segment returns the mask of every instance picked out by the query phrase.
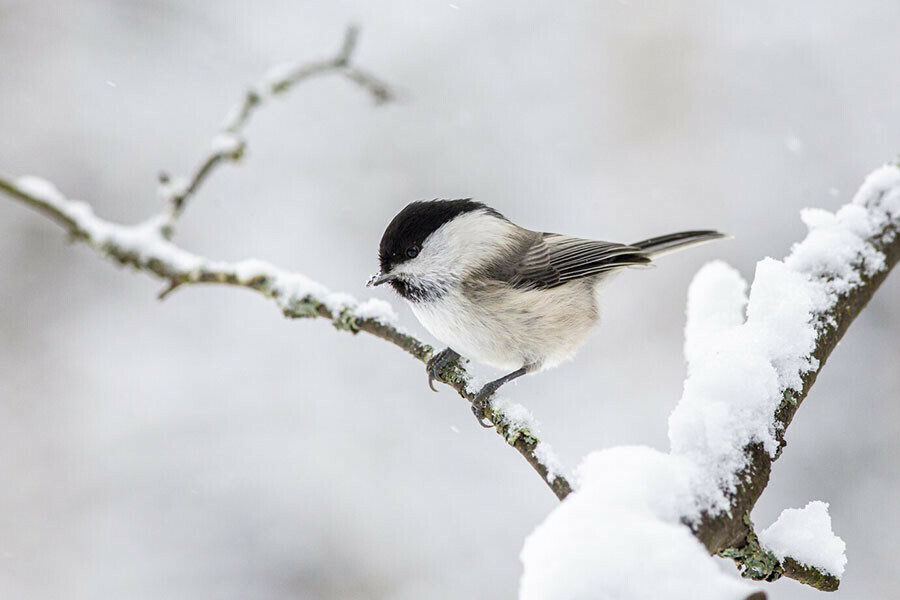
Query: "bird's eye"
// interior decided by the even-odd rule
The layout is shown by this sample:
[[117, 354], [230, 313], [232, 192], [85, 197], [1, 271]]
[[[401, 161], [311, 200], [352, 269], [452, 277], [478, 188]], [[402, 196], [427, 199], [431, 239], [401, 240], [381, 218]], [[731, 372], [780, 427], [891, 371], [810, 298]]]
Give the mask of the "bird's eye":
[[420, 251], [418, 247], [418, 246], [413, 245], [413, 246], [408, 247], [405, 252], [407, 257], [411, 259], [416, 257], [419, 253]]

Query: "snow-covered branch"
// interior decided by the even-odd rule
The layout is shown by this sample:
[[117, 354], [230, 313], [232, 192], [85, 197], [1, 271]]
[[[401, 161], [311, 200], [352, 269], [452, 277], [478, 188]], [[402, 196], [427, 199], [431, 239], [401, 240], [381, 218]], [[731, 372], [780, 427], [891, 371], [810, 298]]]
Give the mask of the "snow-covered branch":
[[[284, 93], [313, 76], [332, 72], [343, 75], [369, 93], [379, 103], [391, 100], [394, 94], [385, 83], [350, 63], [358, 35], [357, 28], [350, 27], [340, 51], [334, 58], [312, 63], [283, 65], [272, 68], [259, 82], [248, 89], [242, 101], [231, 111], [222, 130], [213, 140], [210, 151], [191, 178], [164, 179], [161, 192], [168, 205], [164, 211], [136, 225], [124, 225], [110, 222], [95, 215], [90, 204], [67, 198], [51, 183], [37, 177], [25, 176], [14, 179], [0, 176], [0, 190], [45, 215], [66, 229], [72, 239], [83, 242], [110, 259], [161, 278], [168, 284], [160, 294], [161, 299], [179, 287], [192, 284], [214, 283], [251, 289], [274, 301], [287, 318], [326, 318], [339, 330], [370, 333], [401, 348], [422, 362], [427, 362], [433, 354], [433, 348], [397, 327], [395, 314], [388, 303], [374, 298], [360, 303], [349, 294], [331, 291], [325, 286], [301, 274], [289, 272], [261, 260], [247, 260], [231, 263], [217, 261], [186, 251], [171, 241], [175, 224], [186, 203], [219, 165], [228, 160], [238, 160], [245, 150], [245, 142], [239, 136], [255, 111], [273, 95]], [[486, 417], [494, 424], [497, 432], [521, 454], [560, 500], [572, 490], [548, 444], [539, 441], [536, 423], [524, 406], [498, 401]], [[453, 363], [444, 368], [443, 380], [469, 402], [474, 400], [476, 390], [469, 388], [470, 377], [463, 365]]]
[[[759, 410], [758, 415], [744, 420], [745, 435], [731, 442], [743, 442], [740, 455], [728, 451], [710, 455], [708, 444], [691, 447], [687, 437], [701, 432], [691, 427], [678, 431], [678, 422], [698, 421], [684, 401], [695, 401], [689, 385], [706, 386], [693, 373], [686, 384], [685, 396], [672, 418], [670, 433], [674, 449], [693, 454], [703, 452], [713, 459], [740, 457], [740, 462], [731, 465], [729, 474], [719, 470], [716, 474], [725, 495], [710, 502], [697, 524], [697, 535], [712, 553], [724, 553], [741, 548], [753, 534], [749, 524], [749, 514], [767, 484], [772, 464], [784, 447], [786, 430], [833, 349], [900, 258], [900, 167], [889, 164], [871, 173], [852, 201], [834, 214], [814, 208], [801, 214], [810, 231], [806, 239], [795, 246], [783, 262], [767, 259], [759, 264], [747, 307], [747, 322], [739, 327], [755, 338], [755, 348], [738, 351], [735, 346], [720, 346], [713, 351], [725, 353], [729, 358], [711, 359], [716, 368], [729, 368], [728, 361], [736, 360], [735, 370], [721, 380], [731, 398], [722, 398], [720, 407], [743, 403], [742, 410]], [[821, 589], [837, 589], [839, 572], [824, 578], [792, 565], [785, 569], [785, 574], [799, 580], [812, 579]], [[769, 388], [746, 394], [746, 381], [764, 381]], [[701, 424], [704, 437], [721, 424], [708, 420]], [[732, 327], [724, 336], [739, 344], [740, 330]], [[758, 573], [762, 578], [777, 578], [779, 566], [768, 573]], [[698, 291], [694, 301], [702, 302], [703, 293]], [[695, 408], [708, 411], [712, 407], [699, 404]], [[697, 358], [704, 353], [699, 350], [692, 355]]]
[[[689, 291], [685, 349], [689, 370], [682, 397], [669, 419], [670, 453], [631, 447], [605, 449], [588, 455], [577, 471], [580, 487], [548, 517], [527, 541], [522, 556], [525, 568], [520, 598], [562, 599], [581, 598], [581, 590], [592, 590], [591, 597], [746, 598], [754, 589], [720, 574], [703, 552], [734, 558], [747, 578], [772, 581], [784, 575], [823, 590], [836, 590], [844, 567], [843, 542], [832, 533], [825, 503], [814, 502], [801, 511], [790, 509], [771, 527], [757, 535], [752, 526], [751, 511], [767, 485], [772, 465], [784, 448], [786, 430], [832, 350], [900, 258], [900, 166], [887, 165], [871, 173], [853, 200], [835, 213], [811, 208], [801, 214], [810, 231], [783, 262], [769, 258], [759, 261], [751, 290], [737, 271], [718, 261], [705, 266], [696, 276]], [[654, 572], [652, 582], [644, 574]]]
[[[321, 317], [330, 320], [337, 329], [353, 332], [367, 332], [392, 343], [424, 363], [433, 355], [433, 348], [397, 327], [395, 313], [388, 303], [378, 299], [359, 302], [349, 294], [331, 291], [325, 286], [301, 274], [289, 272], [263, 261], [253, 259], [231, 263], [212, 260], [182, 249], [162, 234], [170, 215], [160, 214], [134, 226], [119, 225], [97, 217], [89, 204], [65, 198], [51, 183], [35, 177], [23, 176], [13, 181], [0, 177], [0, 190], [44, 214], [66, 228], [72, 238], [84, 242], [105, 256], [117, 262], [157, 276], [169, 283], [161, 296], [182, 285], [213, 283], [252, 289], [273, 300], [287, 318]], [[527, 410], [520, 405], [497, 402], [487, 416], [501, 436], [523, 456], [559, 498], [565, 497], [571, 489], [548, 446], [538, 439], [536, 427]], [[443, 372], [443, 380], [469, 402], [474, 401], [475, 391], [469, 388], [470, 377], [463, 365], [451, 364]]]

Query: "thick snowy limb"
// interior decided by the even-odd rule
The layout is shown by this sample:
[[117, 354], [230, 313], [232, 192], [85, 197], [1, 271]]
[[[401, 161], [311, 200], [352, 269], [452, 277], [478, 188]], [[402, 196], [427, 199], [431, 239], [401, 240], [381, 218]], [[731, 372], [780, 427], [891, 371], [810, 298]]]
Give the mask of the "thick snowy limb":
[[[769, 346], [777, 355], [770, 356], [782, 395], [775, 405], [769, 428], [766, 432], [754, 431], [744, 448], [741, 468], [725, 481], [724, 506], [714, 500], [702, 512], [695, 524], [695, 533], [711, 553], [737, 554], [756, 537], [750, 525], [749, 515], [768, 482], [772, 464], [786, 444], [785, 433], [798, 408], [806, 397], [830, 354], [850, 325], [900, 259], [900, 168], [896, 165], [887, 165], [870, 174], [852, 202], [833, 214], [823, 211], [805, 211], [803, 216], [811, 231], [806, 239], [795, 247], [782, 266], [791, 273], [802, 276], [808, 286], [806, 292], [785, 282], [789, 274], [774, 279], [789, 287], [763, 292], [756, 313], [753, 306], [754, 292], [751, 291], [748, 323], [765, 319], [763, 312], [771, 313], [766, 334], [771, 336]], [[779, 321], [797, 307], [796, 299], [787, 296], [791, 293], [810, 293], [810, 328], [814, 335], [810, 355], [785, 353], [778, 355], [778, 347], [798, 349], [806, 342], [796, 336], [796, 327]], [[779, 568], [787, 576], [812, 584], [821, 589], [837, 589], [837, 577], [803, 567], [801, 561], [787, 560], [762, 578], [777, 578]], [[746, 381], [735, 381], [733, 390], [740, 390]], [[794, 339], [782, 337], [786, 333]]]
[[825, 591], [837, 589], [844, 562], [842, 542], [831, 533], [830, 524], [816, 503], [798, 519], [789, 511], [787, 521], [815, 522], [815, 535], [808, 540], [781, 521], [761, 535], [768, 543], [760, 543], [750, 519], [752, 508], [767, 484], [771, 466], [783, 448], [786, 429], [832, 349], [900, 257], [900, 168], [892, 164], [872, 172], [852, 202], [834, 214], [820, 210], [804, 210], [803, 217], [811, 231], [783, 262], [769, 258], [759, 261], [751, 290], [737, 271], [721, 262], [709, 263], [694, 279], [689, 292], [685, 347], [688, 369], [683, 395], [669, 419], [670, 453], [644, 448], [612, 448], [592, 453], [577, 470], [579, 490], [564, 501], [528, 539], [522, 554], [524, 568], [519, 597], [566, 600], [588, 596], [634, 598], [663, 596], [671, 598], [740, 597], [751, 590], [718, 572], [714, 561], [698, 549], [734, 559], [746, 578], [769, 581], [785, 576]]
[[524, 569], [520, 585], [519, 600], [581, 600], [589, 598], [699, 600], [742, 600], [753, 597], [758, 586], [743, 581], [722, 569], [709, 555], [706, 549], [680, 521], [680, 507], [690, 504], [693, 495], [692, 482], [697, 470], [688, 460], [646, 447], [617, 447], [594, 452], [586, 457], [577, 469], [578, 490], [561, 503], [526, 540], [521, 555]]

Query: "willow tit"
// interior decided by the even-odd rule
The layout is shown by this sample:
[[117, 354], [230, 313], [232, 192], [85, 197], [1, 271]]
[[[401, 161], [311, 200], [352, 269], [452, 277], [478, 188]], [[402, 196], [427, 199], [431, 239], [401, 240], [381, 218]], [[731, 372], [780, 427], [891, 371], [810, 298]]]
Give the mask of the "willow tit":
[[646, 265], [662, 254], [724, 237], [720, 232], [706, 230], [675, 233], [628, 244], [613, 243], [533, 231], [518, 226], [493, 209], [471, 199], [416, 201], [403, 208], [386, 227], [379, 248], [380, 271], [369, 280], [368, 286], [388, 283], [407, 301], [422, 326], [448, 347], [433, 357], [427, 365], [430, 387], [447, 365], [463, 356], [511, 372], [487, 384], [477, 393], [472, 409], [482, 426], [487, 401], [500, 386], [520, 376], [550, 368], [573, 357], [599, 319], [598, 285], [623, 268]]

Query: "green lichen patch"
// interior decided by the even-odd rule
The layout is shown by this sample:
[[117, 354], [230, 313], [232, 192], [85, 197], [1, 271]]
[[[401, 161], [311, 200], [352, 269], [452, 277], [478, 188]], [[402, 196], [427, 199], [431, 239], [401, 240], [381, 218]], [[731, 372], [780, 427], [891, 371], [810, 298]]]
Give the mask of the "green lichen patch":
[[752, 521], [746, 512], [743, 519], [750, 532], [746, 539], [746, 543], [742, 546], [737, 548], [727, 548], [719, 552], [720, 556], [732, 559], [741, 571], [742, 577], [754, 580], [773, 582], [780, 578], [784, 572], [783, 566], [774, 554], [762, 548], [754, 531]]
[[344, 308], [336, 315], [332, 318], [332, 325], [338, 330], [345, 331], [349, 331], [356, 334], [359, 330], [356, 318], [352, 312], [352, 310], [348, 308]]
[[285, 316], [291, 318], [313, 318], [319, 316], [318, 311], [320, 303], [308, 297], [300, 299], [293, 299], [288, 302], [282, 311]]
[[469, 375], [461, 366], [458, 361], [451, 361], [442, 368], [438, 374], [441, 380], [442, 381], [454, 387], [463, 386], [467, 385], [469, 381]]

